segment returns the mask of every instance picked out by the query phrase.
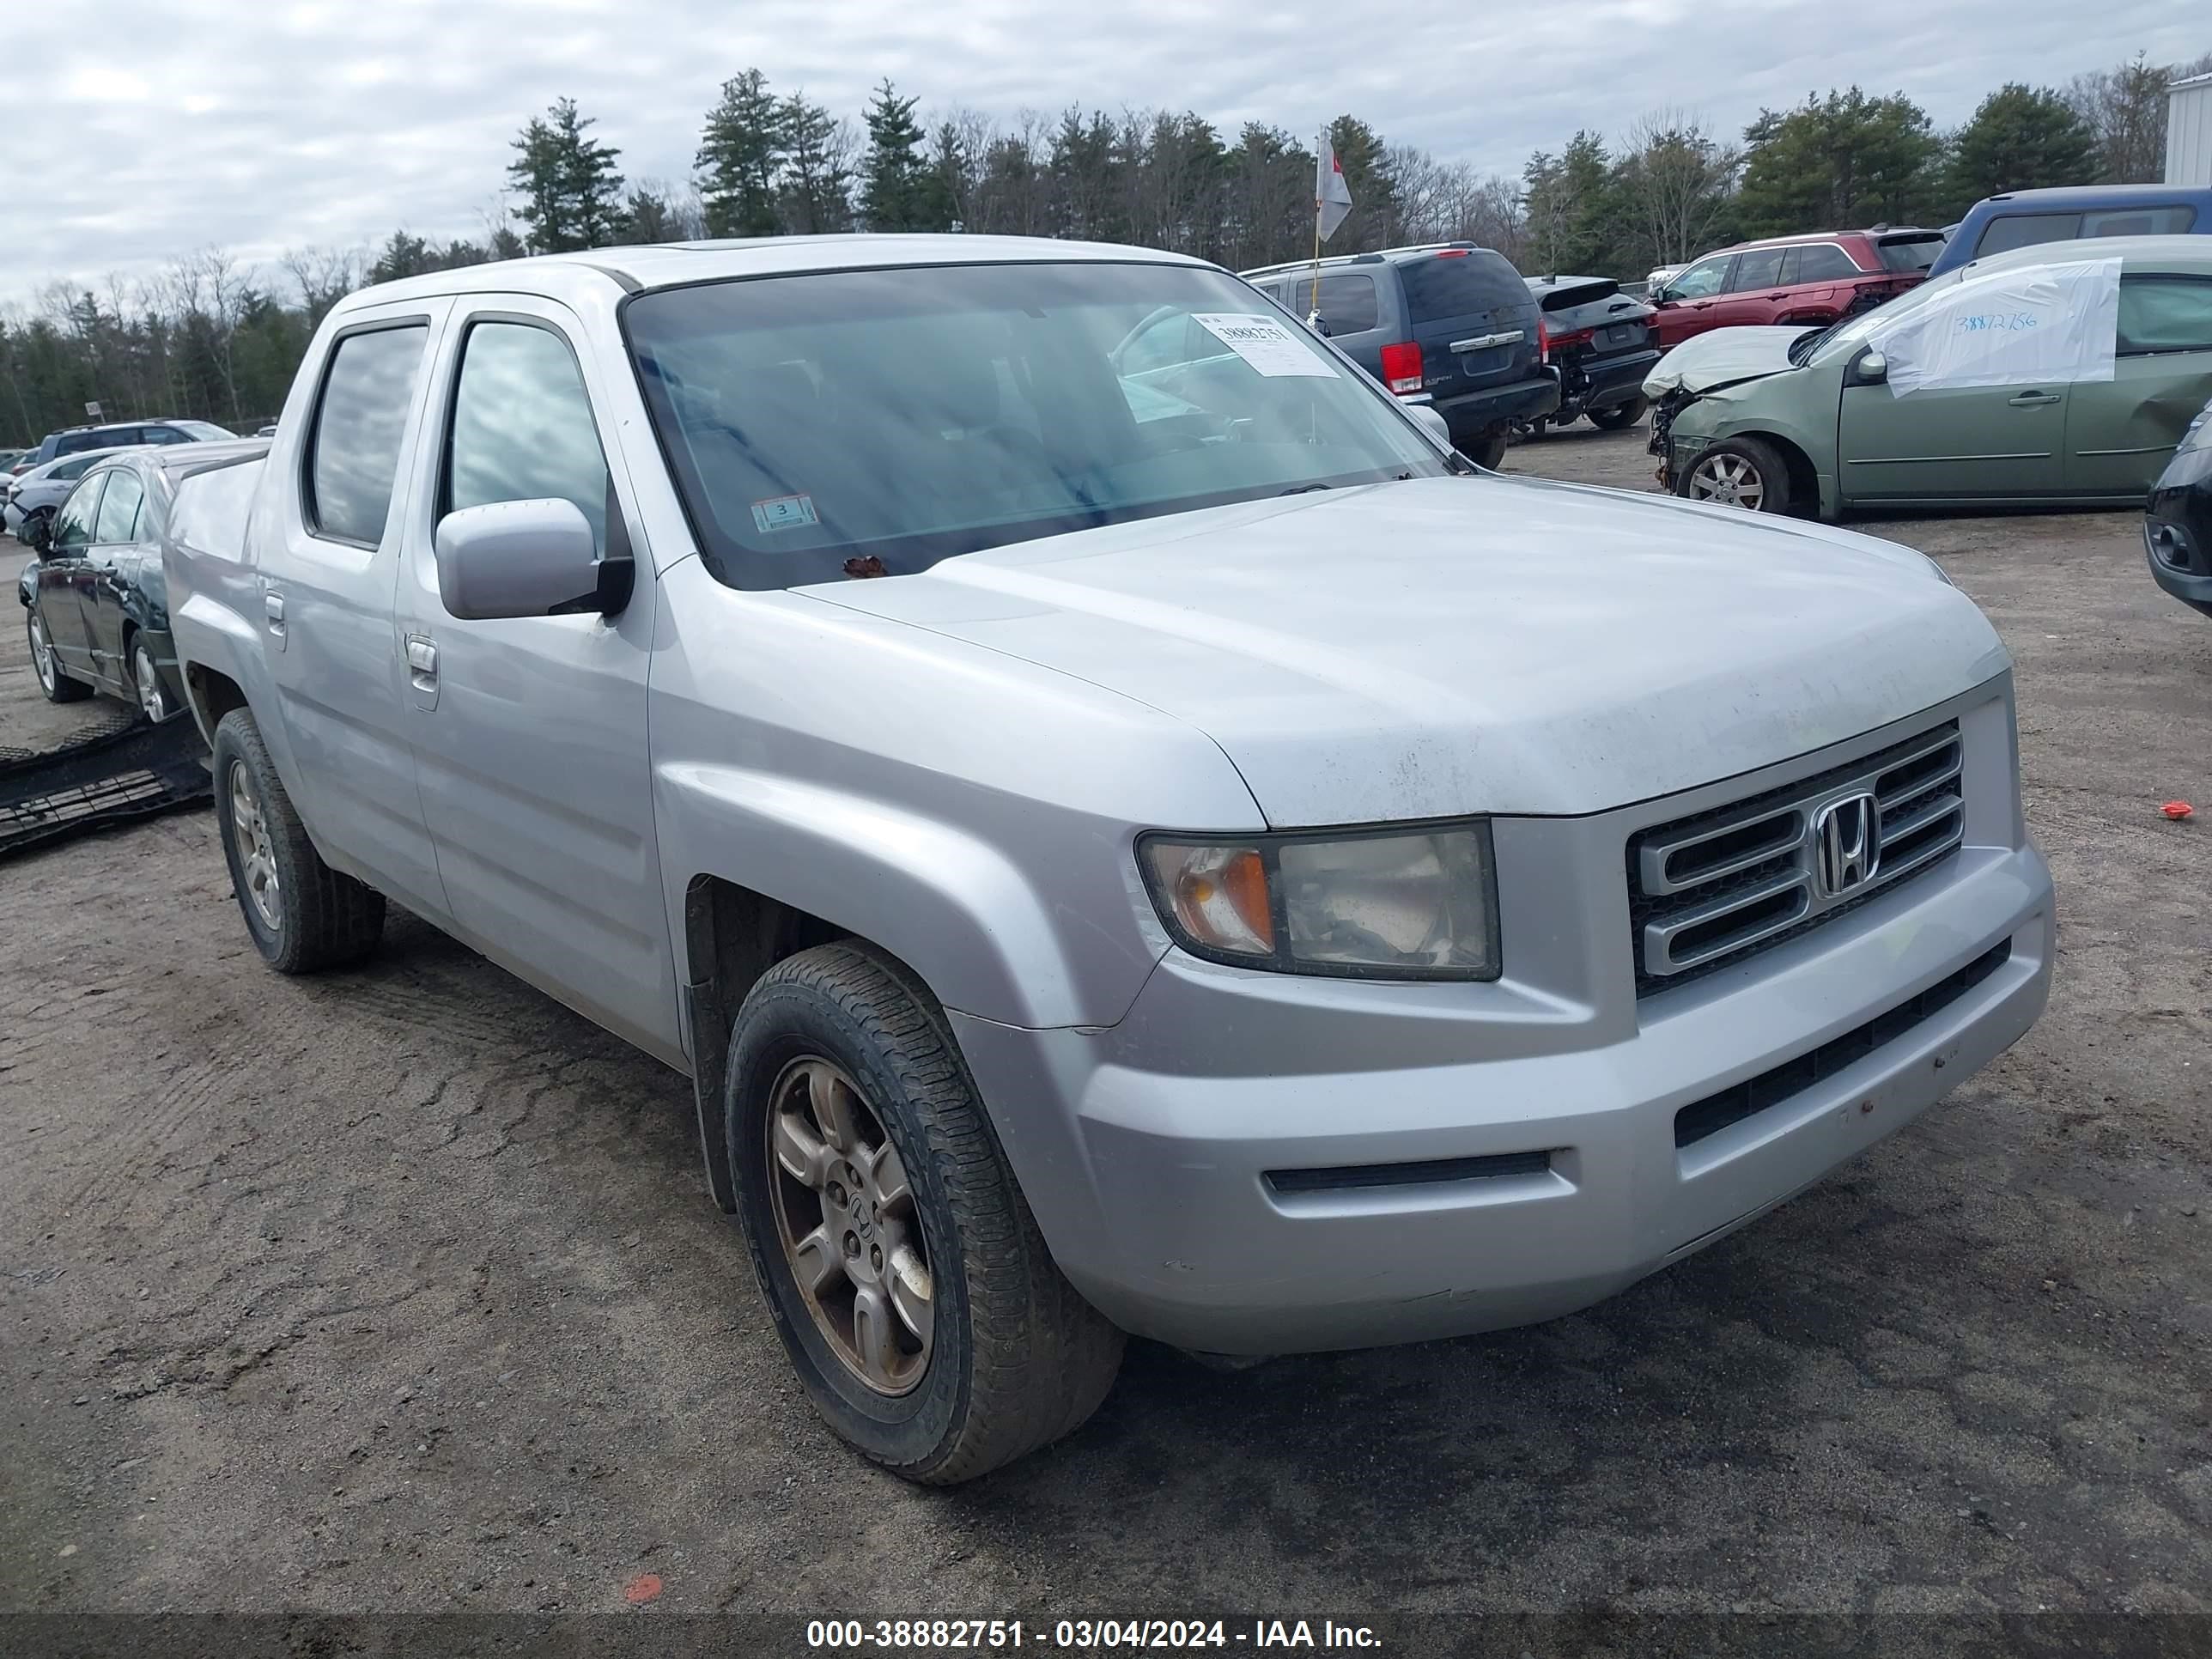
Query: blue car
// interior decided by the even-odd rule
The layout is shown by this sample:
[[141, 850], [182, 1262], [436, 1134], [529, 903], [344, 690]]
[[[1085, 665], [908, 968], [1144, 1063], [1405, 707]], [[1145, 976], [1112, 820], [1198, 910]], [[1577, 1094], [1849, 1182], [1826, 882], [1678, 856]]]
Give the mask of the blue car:
[[1978, 258], [2027, 246], [2102, 237], [2212, 234], [2212, 187], [2165, 185], [2066, 187], [2016, 191], [1986, 198], [1968, 210], [1926, 274], [1930, 279]]

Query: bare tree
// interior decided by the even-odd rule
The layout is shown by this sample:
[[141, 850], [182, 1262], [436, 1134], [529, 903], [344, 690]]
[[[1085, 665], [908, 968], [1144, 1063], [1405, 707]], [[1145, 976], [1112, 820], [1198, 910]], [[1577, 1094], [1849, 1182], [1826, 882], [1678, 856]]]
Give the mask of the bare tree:
[[2187, 63], [2156, 65], [2140, 52], [2130, 62], [2076, 76], [2066, 91], [2067, 100], [2096, 135], [2103, 182], [2116, 184], [2158, 182], [2163, 174], [2168, 101], [2167, 87], [2172, 79], [2212, 70], [2212, 53]]
[[1642, 244], [1642, 256], [1652, 265], [1674, 264], [1688, 259], [1709, 247], [1727, 211], [1743, 161], [1740, 150], [1719, 143], [1699, 114], [1672, 106], [1648, 112], [1633, 121], [1620, 141], [1620, 199], [1629, 227]]
[[312, 246], [286, 250], [281, 260], [300, 289], [303, 308], [311, 326], [318, 325], [337, 301], [363, 284], [367, 258], [366, 251], [358, 247], [347, 249]]

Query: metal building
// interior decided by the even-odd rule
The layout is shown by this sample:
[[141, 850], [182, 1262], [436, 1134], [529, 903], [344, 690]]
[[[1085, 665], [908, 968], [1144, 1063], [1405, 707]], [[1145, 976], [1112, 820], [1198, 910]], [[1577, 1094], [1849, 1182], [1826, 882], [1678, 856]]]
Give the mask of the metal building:
[[2212, 186], [2212, 72], [2178, 80], [2170, 84], [2165, 180], [2169, 185]]

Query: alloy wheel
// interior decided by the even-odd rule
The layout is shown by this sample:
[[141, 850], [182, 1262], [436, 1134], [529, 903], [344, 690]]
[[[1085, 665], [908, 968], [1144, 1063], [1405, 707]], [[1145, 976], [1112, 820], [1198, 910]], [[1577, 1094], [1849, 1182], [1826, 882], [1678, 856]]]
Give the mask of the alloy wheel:
[[134, 678], [140, 707], [149, 720], [158, 724], [167, 717], [166, 700], [157, 671], [149, 653], [141, 644], [133, 653]]
[[1691, 473], [1691, 498], [1759, 511], [1765, 495], [1765, 482], [1757, 468], [1745, 457], [1726, 453], [1705, 457], [1696, 464]]
[[230, 769], [229, 795], [235, 846], [246, 897], [265, 927], [272, 933], [281, 932], [283, 923], [282, 886], [273, 853], [273, 842], [258, 796], [245, 765], [234, 762]]
[[56, 688], [58, 671], [51, 644], [46, 637], [42, 621], [38, 612], [33, 609], [28, 618], [29, 644], [35, 672], [43, 690], [50, 695]]
[[847, 1073], [828, 1060], [809, 1056], [787, 1065], [773, 1089], [766, 1126], [775, 1235], [801, 1297], [833, 1352], [853, 1376], [877, 1394], [895, 1398], [913, 1390], [926, 1373], [933, 1344], [934, 1287], [910, 1181], [875, 1111]]

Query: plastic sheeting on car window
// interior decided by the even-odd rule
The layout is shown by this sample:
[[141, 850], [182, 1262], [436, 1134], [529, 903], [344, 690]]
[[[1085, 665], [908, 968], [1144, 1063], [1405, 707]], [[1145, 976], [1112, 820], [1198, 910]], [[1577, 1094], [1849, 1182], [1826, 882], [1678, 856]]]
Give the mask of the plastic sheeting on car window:
[[2121, 261], [2116, 258], [2040, 265], [1993, 272], [1961, 281], [1929, 302], [1907, 308], [1886, 327], [1879, 320], [1868, 332], [1867, 343], [1888, 359], [1887, 384], [1898, 397], [1924, 389], [2108, 381], [2113, 378]]

